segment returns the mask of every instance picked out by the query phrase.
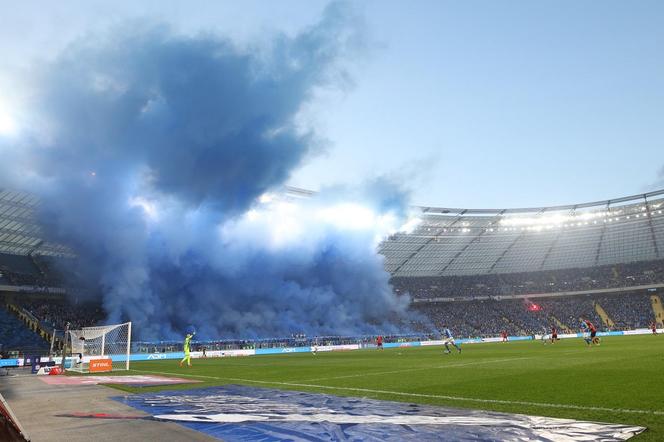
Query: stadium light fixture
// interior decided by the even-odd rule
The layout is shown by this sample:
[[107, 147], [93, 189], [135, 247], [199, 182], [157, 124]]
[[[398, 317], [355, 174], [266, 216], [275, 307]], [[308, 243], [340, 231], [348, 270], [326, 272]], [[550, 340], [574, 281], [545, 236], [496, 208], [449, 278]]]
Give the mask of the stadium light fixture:
[[610, 212], [585, 212], [580, 214], [568, 215], [558, 214], [534, 217], [524, 217], [522, 216], [506, 217], [500, 220], [500, 225], [513, 226], [526, 226], [533, 227], [550, 225], [560, 227], [569, 227], [587, 225], [583, 223], [600, 218], [605, 218]]
[[397, 231], [402, 232], [408, 234], [412, 233], [422, 221], [423, 220], [419, 217], [414, 215], [411, 215], [406, 221]]

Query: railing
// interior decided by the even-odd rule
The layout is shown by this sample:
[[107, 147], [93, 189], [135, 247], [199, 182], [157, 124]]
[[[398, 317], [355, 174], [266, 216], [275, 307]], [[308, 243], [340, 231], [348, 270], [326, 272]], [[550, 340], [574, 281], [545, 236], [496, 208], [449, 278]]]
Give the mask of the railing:
[[0, 285], [0, 291], [9, 292], [29, 293], [34, 294], [41, 294], [45, 293], [52, 294], [59, 294], [63, 295], [67, 293], [66, 289], [57, 287], [53, 287], [34, 285]]

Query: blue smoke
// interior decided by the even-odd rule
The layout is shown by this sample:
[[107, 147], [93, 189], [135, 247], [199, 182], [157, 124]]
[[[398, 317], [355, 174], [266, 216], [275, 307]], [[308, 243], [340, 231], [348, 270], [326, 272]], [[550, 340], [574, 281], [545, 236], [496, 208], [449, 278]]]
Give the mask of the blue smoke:
[[407, 194], [388, 180], [377, 179], [359, 190], [333, 189], [301, 205], [296, 238], [286, 225], [275, 231], [276, 220], [253, 222], [248, 214], [262, 212], [282, 216], [256, 202], [262, 194], [280, 188], [319, 142], [314, 131], [297, 124], [298, 114], [318, 87], [336, 87], [344, 75], [342, 59], [362, 46], [361, 32], [351, 10], [344, 3], [332, 3], [317, 24], [295, 36], [275, 35], [269, 47], [242, 49], [218, 35], [180, 36], [168, 27], [136, 23], [78, 41], [33, 75], [29, 110], [34, 119], [18, 140], [0, 144], [2, 155], [13, 160], [0, 165], [4, 186], [30, 191], [42, 197], [40, 219], [48, 239], [70, 245], [79, 256], [80, 272], [100, 287], [109, 322], [132, 320], [138, 337], [149, 339], [178, 337], [189, 323], [207, 338], [275, 336], [299, 332], [315, 335], [398, 331], [395, 319], [403, 316], [409, 300], [394, 296], [375, 246], [377, 231], [372, 225], [340, 226], [322, 207], [348, 200], [371, 207], [371, 212], [403, 219]]

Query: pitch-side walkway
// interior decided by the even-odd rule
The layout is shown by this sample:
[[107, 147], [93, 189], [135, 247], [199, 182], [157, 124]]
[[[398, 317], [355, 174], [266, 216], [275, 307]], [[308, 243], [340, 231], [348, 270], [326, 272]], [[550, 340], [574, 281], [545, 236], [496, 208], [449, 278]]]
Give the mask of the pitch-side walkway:
[[[123, 395], [121, 391], [107, 387], [95, 385], [48, 385], [36, 376], [27, 374], [18, 374], [14, 376], [0, 376], [0, 392], [7, 401], [32, 442], [51, 441], [83, 442], [122, 441], [219, 441], [201, 433], [174, 423], [137, 419], [113, 419], [112, 416], [129, 416], [144, 417], [149, 415], [109, 398]], [[66, 417], [62, 415], [105, 413], [109, 415], [108, 419], [71, 417]]]

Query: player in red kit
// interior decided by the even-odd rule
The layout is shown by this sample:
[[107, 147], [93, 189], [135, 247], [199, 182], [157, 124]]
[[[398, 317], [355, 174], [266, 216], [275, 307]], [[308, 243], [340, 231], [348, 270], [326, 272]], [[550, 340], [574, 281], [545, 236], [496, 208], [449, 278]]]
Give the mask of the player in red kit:
[[558, 340], [557, 330], [556, 327], [552, 327], [551, 332], [551, 342], [552, 344], [555, 343], [556, 340]]
[[507, 342], [508, 340], [507, 333], [506, 331], [502, 331], [501, 334], [502, 342]]
[[651, 326], [652, 334], [657, 334], [657, 325], [655, 321], [653, 321], [652, 323], [651, 321]]
[[383, 338], [382, 336], [378, 336], [376, 340], [377, 349], [383, 350]]
[[599, 345], [600, 342], [599, 337], [596, 336], [597, 331], [595, 326], [588, 320], [581, 318], [581, 328], [584, 334], [584, 338], [589, 348], [592, 344]]

